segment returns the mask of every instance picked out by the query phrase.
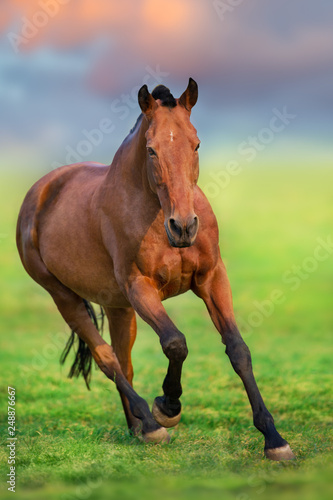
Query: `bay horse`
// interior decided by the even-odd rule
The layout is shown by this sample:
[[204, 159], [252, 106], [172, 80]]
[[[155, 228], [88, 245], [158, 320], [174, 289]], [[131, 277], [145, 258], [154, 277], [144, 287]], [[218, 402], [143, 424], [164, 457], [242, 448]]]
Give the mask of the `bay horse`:
[[[273, 460], [288, 460], [294, 457], [289, 445], [279, 434], [259, 392], [253, 373], [250, 353], [237, 328], [233, 311], [231, 291], [225, 267], [220, 257], [217, 221], [209, 202], [197, 184], [199, 172], [198, 150], [200, 143], [196, 130], [190, 121], [191, 110], [198, 99], [198, 86], [191, 77], [187, 88], [177, 100], [164, 85], [158, 85], [151, 94], [145, 84], [138, 92], [138, 101], [142, 112], [133, 128], [120, 146], [110, 166], [89, 162], [60, 167], [44, 176], [28, 191], [20, 211], [17, 227], [17, 245], [24, 268], [34, 280], [48, 291], [72, 332], [62, 359], [66, 357], [77, 335], [79, 343], [70, 376], [82, 374], [88, 385], [93, 358], [105, 375], [115, 383], [120, 395], [129, 429], [147, 442], [168, 442], [170, 437], [166, 429], [177, 424], [181, 416], [181, 370], [188, 353], [185, 337], [171, 320], [162, 304], [163, 300], [191, 290], [204, 301], [213, 322], [220, 334], [233, 368], [242, 380], [252, 408], [254, 425], [265, 437], [265, 456]], [[163, 386], [163, 395], [156, 398], [151, 412], [146, 401], [135, 392], [132, 385], [133, 373], [131, 352], [136, 336], [136, 313], [155, 330], [169, 363]], [[104, 308], [110, 328], [111, 345], [101, 337], [90, 301]]]

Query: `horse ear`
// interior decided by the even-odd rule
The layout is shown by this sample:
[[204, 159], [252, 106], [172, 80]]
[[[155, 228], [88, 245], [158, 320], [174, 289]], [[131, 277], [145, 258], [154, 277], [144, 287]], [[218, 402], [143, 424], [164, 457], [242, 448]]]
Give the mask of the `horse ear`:
[[138, 93], [138, 101], [141, 109], [144, 114], [150, 117], [153, 113], [157, 106], [157, 104], [154, 98], [150, 93], [148, 89], [147, 85], [143, 85], [140, 89]]
[[196, 103], [198, 98], [198, 85], [190, 76], [188, 86], [184, 93], [183, 93], [179, 99], [179, 104], [184, 107], [190, 112], [192, 108]]

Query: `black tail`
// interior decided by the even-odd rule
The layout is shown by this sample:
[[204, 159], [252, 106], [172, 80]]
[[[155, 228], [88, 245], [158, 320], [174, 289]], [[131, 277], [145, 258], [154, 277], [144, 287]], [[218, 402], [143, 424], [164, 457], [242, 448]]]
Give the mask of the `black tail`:
[[[70, 378], [75, 377], [79, 377], [82, 373], [87, 387], [90, 390], [89, 382], [90, 384], [92, 365], [92, 354], [87, 344], [80, 338], [76, 334], [73, 329], [71, 335], [60, 358], [60, 363], [63, 365], [72, 347], [74, 346], [76, 338], [78, 338], [78, 343], [74, 362], [71, 367], [68, 377]], [[86, 309], [96, 328], [101, 332], [103, 331], [104, 321], [104, 311], [101, 306], [101, 325], [99, 326], [96, 314], [91, 303], [83, 299]]]

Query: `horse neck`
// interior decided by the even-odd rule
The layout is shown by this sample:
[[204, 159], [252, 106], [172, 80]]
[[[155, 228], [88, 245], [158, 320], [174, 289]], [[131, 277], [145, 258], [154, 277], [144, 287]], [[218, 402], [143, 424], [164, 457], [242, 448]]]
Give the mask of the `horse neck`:
[[148, 122], [144, 115], [140, 115], [135, 125], [128, 135], [124, 140], [117, 151], [107, 173], [106, 184], [111, 190], [129, 191], [132, 193], [134, 188], [136, 192], [142, 190], [146, 195], [151, 196], [153, 195], [148, 183], [146, 160], [147, 162], [146, 143], [146, 139], [145, 135], [148, 128]]

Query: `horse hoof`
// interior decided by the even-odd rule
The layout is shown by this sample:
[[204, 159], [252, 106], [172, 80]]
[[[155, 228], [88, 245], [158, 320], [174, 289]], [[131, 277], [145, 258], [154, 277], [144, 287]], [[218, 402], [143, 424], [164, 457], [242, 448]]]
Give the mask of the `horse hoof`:
[[142, 434], [142, 438], [145, 443], [169, 443], [171, 438], [170, 437], [170, 436], [164, 427], [162, 427], [158, 429], [148, 433]]
[[266, 457], [271, 460], [277, 461], [288, 460], [292, 460], [296, 458], [291, 449], [289, 445], [290, 444], [287, 444], [283, 446], [278, 448], [269, 449], [265, 449], [264, 452]]
[[177, 415], [173, 417], [169, 417], [160, 411], [159, 407], [157, 406], [156, 401], [154, 401], [152, 409], [152, 414], [156, 422], [160, 424], [162, 426], [166, 428], [170, 428], [175, 426], [179, 423], [181, 416], [181, 412]]

